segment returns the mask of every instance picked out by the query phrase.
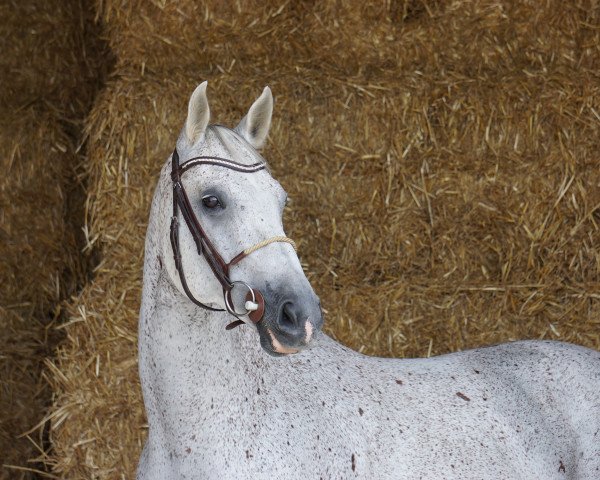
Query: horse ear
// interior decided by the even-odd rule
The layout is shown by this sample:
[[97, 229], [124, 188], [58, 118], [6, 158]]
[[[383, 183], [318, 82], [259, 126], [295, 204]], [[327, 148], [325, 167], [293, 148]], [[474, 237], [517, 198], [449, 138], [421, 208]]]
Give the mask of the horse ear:
[[273, 98], [270, 88], [266, 86], [259, 98], [253, 103], [248, 112], [235, 129], [235, 131], [239, 134], [256, 149], [260, 149], [264, 144], [268, 135], [270, 127], [273, 108]]
[[188, 106], [188, 114], [185, 125], [185, 132], [188, 140], [193, 146], [205, 131], [210, 118], [210, 110], [206, 94], [207, 81], [204, 81], [197, 87], [191, 96]]

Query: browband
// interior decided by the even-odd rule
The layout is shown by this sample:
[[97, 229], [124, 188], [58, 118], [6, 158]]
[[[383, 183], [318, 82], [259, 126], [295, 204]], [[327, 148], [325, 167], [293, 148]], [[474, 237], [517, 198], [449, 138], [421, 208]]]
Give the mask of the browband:
[[250, 165], [242, 164], [229, 159], [225, 159], [220, 157], [204, 156], [199, 156], [188, 159], [188, 160], [179, 166], [180, 174], [182, 174], [192, 167], [205, 164], [206, 165], [222, 166], [233, 170], [245, 173], [252, 173], [266, 168], [266, 164], [261, 162]]

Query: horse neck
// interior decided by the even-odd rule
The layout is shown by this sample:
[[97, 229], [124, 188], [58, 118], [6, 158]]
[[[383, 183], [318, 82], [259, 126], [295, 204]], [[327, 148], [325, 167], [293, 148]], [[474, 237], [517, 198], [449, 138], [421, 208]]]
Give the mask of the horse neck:
[[151, 302], [152, 308], [147, 310], [146, 318], [140, 320], [148, 324], [152, 323], [156, 326], [160, 325], [161, 331], [172, 336], [170, 340], [178, 338], [181, 344], [189, 346], [191, 350], [183, 350], [182, 355], [190, 358], [200, 355], [205, 359], [202, 363], [210, 366], [225, 360], [235, 369], [237, 364], [252, 362], [264, 361], [265, 357], [260, 348], [258, 336], [253, 326], [245, 325], [227, 332], [225, 326], [236, 319], [226, 312], [205, 310], [193, 304], [189, 299], [176, 289], [163, 271], [155, 283], [156, 287]]
[[[176, 346], [163, 368], [170, 369], [185, 382], [185, 374], [195, 375], [200, 368], [207, 380], [229, 377], [232, 382], [244, 383], [243, 375], [254, 370], [247, 367], [253, 365], [266, 369], [270, 360], [260, 347], [258, 336], [254, 327], [245, 325], [230, 331], [225, 331], [225, 325], [236, 319], [225, 312], [214, 312], [203, 309], [195, 305], [175, 287], [164, 266], [165, 260], [162, 256], [170, 253], [162, 251], [159, 232], [167, 226], [160, 223], [161, 216], [155, 201], [151, 212], [146, 241], [143, 289], [139, 328], [140, 368], [142, 384], [153, 381], [149, 365], [160, 361], [161, 353], [167, 354], [170, 348]], [[184, 366], [191, 366], [190, 371], [186, 372]], [[215, 277], [206, 280], [217, 282]]]

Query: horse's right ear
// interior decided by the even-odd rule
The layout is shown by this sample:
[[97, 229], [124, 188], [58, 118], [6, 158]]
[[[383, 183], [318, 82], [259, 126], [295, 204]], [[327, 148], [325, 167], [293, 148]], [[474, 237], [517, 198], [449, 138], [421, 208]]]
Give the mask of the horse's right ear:
[[188, 106], [188, 114], [185, 125], [185, 132], [188, 140], [192, 145], [196, 143], [204, 133], [208, 124], [210, 117], [210, 111], [206, 94], [207, 81], [204, 81], [197, 87], [191, 96]]

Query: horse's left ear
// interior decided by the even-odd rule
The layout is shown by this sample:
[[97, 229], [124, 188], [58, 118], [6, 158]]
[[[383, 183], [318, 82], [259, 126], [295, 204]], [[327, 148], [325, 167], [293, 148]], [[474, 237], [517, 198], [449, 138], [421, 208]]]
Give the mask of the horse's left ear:
[[268, 135], [270, 127], [273, 108], [273, 98], [270, 88], [266, 86], [259, 98], [252, 104], [247, 114], [236, 127], [235, 131], [239, 134], [255, 148], [260, 149], [264, 144]]

